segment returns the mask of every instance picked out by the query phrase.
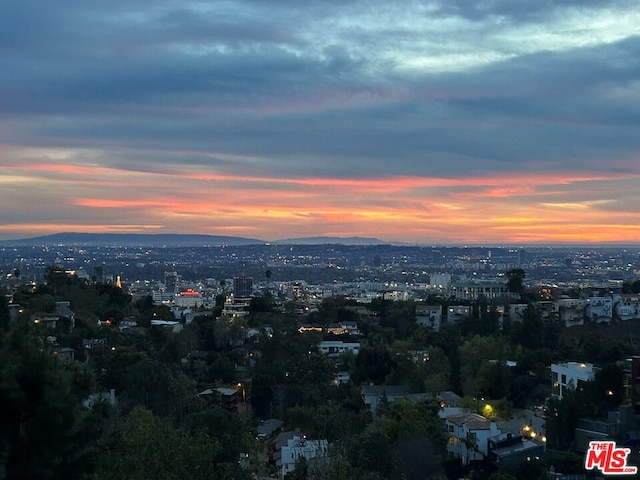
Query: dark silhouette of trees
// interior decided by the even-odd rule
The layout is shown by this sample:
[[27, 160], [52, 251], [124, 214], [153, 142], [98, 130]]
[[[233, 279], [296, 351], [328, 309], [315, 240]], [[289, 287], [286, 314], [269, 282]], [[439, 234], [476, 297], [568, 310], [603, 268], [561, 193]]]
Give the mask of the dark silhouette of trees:
[[510, 270], [506, 272], [507, 282], [507, 286], [510, 292], [517, 293], [522, 293], [524, 289], [524, 285], [525, 271], [520, 268], [515, 268]]
[[72, 361], [68, 362], [59, 359], [50, 345], [32, 330], [28, 323], [19, 323], [3, 338], [0, 355], [0, 407], [3, 413], [0, 419], [0, 445], [2, 468], [6, 479], [85, 479], [93, 469], [95, 454], [102, 449], [102, 442], [109, 416], [109, 410], [100, 405], [90, 409], [83, 407], [82, 402], [93, 390], [93, 381], [91, 373], [86, 366]]

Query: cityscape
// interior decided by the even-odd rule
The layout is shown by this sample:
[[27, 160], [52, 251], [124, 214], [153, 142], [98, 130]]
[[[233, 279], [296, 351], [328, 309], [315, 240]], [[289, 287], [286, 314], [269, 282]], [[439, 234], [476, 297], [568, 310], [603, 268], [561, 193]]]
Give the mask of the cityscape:
[[[179, 469], [199, 468], [204, 478], [477, 478], [591, 478], [609, 468], [589, 453], [593, 441], [611, 441], [614, 448], [630, 448], [625, 469], [640, 463], [636, 446], [640, 407], [640, 250], [631, 246], [418, 246], [386, 244], [374, 238], [331, 238], [255, 243], [248, 239], [171, 235], [161, 237], [68, 234], [5, 242], [0, 248], [0, 281], [5, 303], [0, 310], [6, 338], [33, 338], [45, 354], [41, 368], [87, 375], [76, 401], [101, 431], [87, 449], [96, 459], [84, 474], [92, 478], [144, 478], [153, 467], [175, 478], [185, 478], [166, 463], [177, 451], [189, 452], [198, 437], [211, 454]], [[169, 438], [161, 449], [165, 461], [144, 453], [140, 435], [163, 435]], [[34, 432], [49, 420], [33, 413]], [[22, 411], [27, 404], [10, 400], [10, 408]], [[5, 342], [5, 355], [21, 357]], [[13, 464], [4, 466], [8, 478]], [[380, 458], [368, 457], [372, 448]], [[9, 446], [9, 459], [17, 447]]]

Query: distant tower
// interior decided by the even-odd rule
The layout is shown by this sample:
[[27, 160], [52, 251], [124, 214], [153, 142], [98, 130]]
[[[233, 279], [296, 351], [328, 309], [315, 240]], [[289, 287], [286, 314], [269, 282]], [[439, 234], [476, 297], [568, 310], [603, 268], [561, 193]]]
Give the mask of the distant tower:
[[525, 249], [520, 249], [518, 252], [517, 266], [521, 266], [525, 263], [526, 253]]
[[116, 277], [115, 286], [119, 288], [122, 288], [121, 279], [120, 275], [117, 275]]
[[175, 272], [164, 272], [164, 281], [165, 287], [167, 292], [173, 293], [177, 293], [179, 288], [179, 277], [178, 273], [174, 271]]
[[105, 279], [104, 276], [104, 270], [102, 266], [96, 266], [98, 267], [93, 267], [92, 276], [93, 277], [95, 278], [95, 282], [102, 283], [104, 283]]
[[234, 297], [239, 298], [243, 298], [250, 297], [253, 292], [253, 277], [243, 276], [238, 276], [233, 278], [233, 289]]

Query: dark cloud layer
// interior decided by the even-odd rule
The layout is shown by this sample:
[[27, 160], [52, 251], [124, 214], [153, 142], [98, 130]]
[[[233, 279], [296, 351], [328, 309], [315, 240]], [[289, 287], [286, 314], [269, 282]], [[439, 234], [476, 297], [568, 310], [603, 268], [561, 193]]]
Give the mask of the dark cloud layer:
[[[218, 160], [208, 152], [265, 157], [256, 171], [292, 175], [314, 174], [327, 176], [442, 175], [499, 170], [542, 170], [554, 167], [599, 169], [609, 157], [632, 157], [638, 150], [640, 39], [635, 33], [595, 42], [586, 32], [582, 41], [562, 46], [562, 39], [532, 48], [526, 38], [514, 38], [513, 23], [550, 35], [572, 11], [578, 23], [584, 19], [580, 12], [589, 11], [598, 35], [598, 18], [617, 8], [638, 15], [630, 2], [471, 1], [407, 2], [417, 15], [401, 17], [402, 8], [385, 14], [387, 2], [261, 2], [107, 2], [63, 0], [59, 2], [32, 1], [8, 2], [0, 19], [0, 89], [1, 141], [8, 144], [90, 148], [122, 147], [139, 162], [172, 162], [183, 150], [203, 153], [187, 159], [195, 164], [217, 162], [225, 172], [244, 169], [243, 163]], [[496, 35], [495, 24], [505, 31], [489, 42], [486, 35]], [[491, 24], [493, 17], [505, 17], [503, 23]], [[451, 58], [462, 58], [452, 69]], [[165, 153], [148, 155], [146, 149]]]

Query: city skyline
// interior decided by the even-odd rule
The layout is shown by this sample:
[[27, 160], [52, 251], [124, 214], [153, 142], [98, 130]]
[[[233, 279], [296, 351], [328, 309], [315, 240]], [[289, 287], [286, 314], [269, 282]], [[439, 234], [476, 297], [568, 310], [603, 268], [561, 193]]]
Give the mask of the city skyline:
[[195, 233], [276, 240], [312, 236], [374, 237], [385, 241], [430, 244], [640, 243], [640, 137], [637, 133], [640, 96], [640, 5], [631, 1], [508, 2], [412, 1], [399, 3], [367, 1], [332, 2], [230, 1], [84, 2], [65, 0], [52, 4], [35, 0], [7, 5], [0, 24], [0, 241], [71, 231], [127, 233]]

